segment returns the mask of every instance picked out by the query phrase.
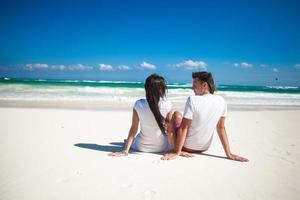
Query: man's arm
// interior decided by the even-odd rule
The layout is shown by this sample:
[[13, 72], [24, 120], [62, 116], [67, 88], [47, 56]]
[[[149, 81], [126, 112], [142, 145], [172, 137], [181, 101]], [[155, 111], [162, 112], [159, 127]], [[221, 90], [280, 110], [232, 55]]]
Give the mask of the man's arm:
[[228, 159], [244, 162], [250, 161], [246, 158], [244, 158], [240, 156], [232, 154], [230, 150], [228, 139], [225, 127], [225, 117], [221, 117], [217, 125], [217, 131], [222, 144], [223, 148]]
[[180, 155], [181, 152], [185, 141], [188, 129], [190, 126], [192, 121], [191, 119], [183, 118], [181, 125], [178, 130], [178, 132], [176, 144], [175, 151], [177, 155]]
[[[174, 153], [170, 153], [163, 156], [162, 159], [163, 160], [167, 160], [174, 159], [181, 155], [182, 155], [182, 150], [186, 137], [189, 126], [190, 127], [192, 120], [185, 118], [184, 117], [178, 130], [177, 135], [176, 143], [174, 151], [175, 151]], [[186, 155], [186, 157], [191, 157], [191, 155]]]

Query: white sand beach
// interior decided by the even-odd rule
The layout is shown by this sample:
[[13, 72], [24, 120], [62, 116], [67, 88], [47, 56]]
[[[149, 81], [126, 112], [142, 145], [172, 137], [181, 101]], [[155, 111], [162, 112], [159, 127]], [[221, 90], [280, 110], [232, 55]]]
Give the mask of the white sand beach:
[[300, 195], [300, 138], [299, 134], [300, 126], [300, 110], [252, 111], [229, 111], [226, 123], [232, 152], [249, 158], [250, 162], [242, 163], [225, 159], [223, 149], [216, 134], [211, 148], [204, 155], [197, 155], [192, 158], [181, 158], [169, 161], [160, 161], [161, 155], [148, 153], [137, 153], [131, 154], [127, 157], [115, 158], [106, 156], [109, 152], [121, 150], [130, 126], [131, 112], [127, 111], [106, 110], [102, 111], [27, 108], [9, 108], [1, 107], [0, 112], [0, 172], [0, 199], [7, 200], [21, 199], [26, 200], [41, 199], [45, 200], [62, 199], [166, 199], [292, 199], [298, 199]]
[[[120, 0], [26, 1], [0, 0], [0, 200], [300, 200], [300, 0], [231, 1], [179, 0], [174, 1], [152, 0]], [[190, 157], [167, 155], [165, 159], [177, 157], [171, 160], [161, 160], [167, 152], [149, 153], [128, 151], [128, 144], [122, 155], [127, 137], [131, 147], [145, 151], [159, 151], [174, 146], [172, 138], [166, 139], [161, 133], [165, 127], [170, 134], [170, 126], [166, 122], [172, 119], [177, 128], [181, 122], [176, 112], [171, 119], [170, 111], [185, 112], [180, 128], [180, 133], [188, 133], [186, 149], [204, 150], [211, 144], [209, 150]], [[211, 143], [211, 134], [217, 125], [228, 157], [250, 162], [228, 160], [216, 130]], [[131, 142], [138, 123], [143, 127], [143, 135]], [[225, 125], [230, 151], [224, 129], [224, 119], [220, 116], [226, 116]], [[178, 137], [177, 143], [181, 147], [183, 137]], [[136, 111], [132, 118], [133, 107]]]

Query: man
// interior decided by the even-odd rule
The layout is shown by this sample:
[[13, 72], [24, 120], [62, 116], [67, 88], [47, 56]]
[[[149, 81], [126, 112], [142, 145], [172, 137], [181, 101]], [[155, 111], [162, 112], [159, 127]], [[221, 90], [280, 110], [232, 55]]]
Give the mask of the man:
[[[217, 129], [218, 134], [223, 146], [225, 152], [228, 159], [245, 162], [249, 160], [242, 157], [231, 153], [227, 136], [225, 126], [225, 119], [227, 112], [227, 105], [224, 99], [220, 96], [214, 95], [215, 87], [213, 78], [211, 73], [205, 72], [196, 72], [192, 74], [193, 80], [193, 89], [196, 96], [190, 96], [187, 100], [182, 121], [180, 126], [178, 129], [175, 142], [175, 152], [164, 155], [163, 160], [167, 160], [176, 158], [179, 156], [192, 157], [192, 153], [200, 153], [208, 149], [212, 141], [214, 131]], [[177, 121], [182, 118], [176, 111], [176, 116], [173, 116], [173, 120]], [[168, 134], [174, 134], [174, 129], [169, 129]]]

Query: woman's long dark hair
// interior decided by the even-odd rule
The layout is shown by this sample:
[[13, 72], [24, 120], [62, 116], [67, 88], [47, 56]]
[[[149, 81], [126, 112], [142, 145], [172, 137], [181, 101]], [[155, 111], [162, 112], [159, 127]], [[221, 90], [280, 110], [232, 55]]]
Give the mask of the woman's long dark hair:
[[160, 98], [161, 98], [165, 97], [167, 88], [165, 79], [157, 74], [153, 74], [146, 78], [145, 84], [146, 98], [150, 108], [161, 131], [165, 134], [165, 119], [160, 112], [158, 103], [159, 103]]

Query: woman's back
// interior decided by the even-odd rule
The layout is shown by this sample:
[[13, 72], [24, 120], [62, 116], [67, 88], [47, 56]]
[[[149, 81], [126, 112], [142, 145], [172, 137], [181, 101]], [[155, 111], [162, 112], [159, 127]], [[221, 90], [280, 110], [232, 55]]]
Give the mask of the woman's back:
[[[133, 143], [132, 148], [139, 151], [148, 152], [159, 152], [166, 151], [170, 148], [168, 142], [167, 135], [163, 134], [158, 125], [152, 112], [146, 99], [141, 99], [136, 101], [134, 108], [138, 115], [140, 122], [140, 132], [135, 139]], [[171, 102], [164, 99], [160, 99], [159, 104], [159, 108], [161, 115], [165, 118], [172, 108]]]

